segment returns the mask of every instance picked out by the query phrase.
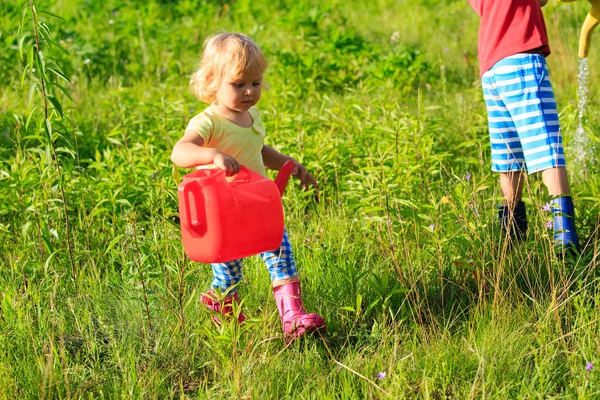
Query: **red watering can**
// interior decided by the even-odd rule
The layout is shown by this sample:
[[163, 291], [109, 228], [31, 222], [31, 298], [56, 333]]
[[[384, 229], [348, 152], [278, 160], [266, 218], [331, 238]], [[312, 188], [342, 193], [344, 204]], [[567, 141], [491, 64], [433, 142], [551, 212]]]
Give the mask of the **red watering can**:
[[191, 260], [206, 263], [217, 263], [229, 261], [276, 249], [280, 246], [283, 236], [284, 227], [283, 210], [281, 199], [290, 176], [295, 167], [293, 162], [287, 161], [280, 170], [274, 182], [243, 166], [232, 180], [226, 179], [225, 171], [218, 169], [200, 169], [186, 175], [178, 188], [179, 208], [183, 243], [185, 252]]

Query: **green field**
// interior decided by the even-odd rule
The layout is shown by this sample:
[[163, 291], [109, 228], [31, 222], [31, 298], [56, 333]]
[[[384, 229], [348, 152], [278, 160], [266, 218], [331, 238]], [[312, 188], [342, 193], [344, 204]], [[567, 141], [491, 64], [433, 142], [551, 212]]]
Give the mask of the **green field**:
[[[592, 41], [587, 111], [583, 120], [591, 156], [585, 165], [568, 164], [580, 236], [586, 247], [580, 257], [555, 257], [548, 214], [541, 210], [548, 197], [539, 176], [529, 175], [524, 193], [531, 225], [526, 241], [511, 246], [499, 232], [495, 207], [502, 202], [496, 175], [491, 172], [485, 105], [479, 80], [477, 56], [478, 18], [465, 0], [368, 1], [312, 0], [128, 0], [54, 0], [37, 2], [33, 12], [28, 1], [3, 0], [0, 11], [0, 399], [134, 398], [139, 399], [429, 399], [600, 398], [600, 218], [600, 174], [598, 167], [600, 132], [600, 35]], [[174, 168], [169, 155], [191, 117], [205, 107], [187, 89], [205, 37], [222, 30], [245, 32], [261, 46], [270, 65], [266, 77], [271, 87], [258, 104], [267, 130], [267, 144], [298, 159], [312, 172], [321, 186], [319, 198], [291, 183], [283, 199], [288, 230], [301, 277], [307, 310], [324, 315], [328, 333], [285, 344], [265, 267], [257, 256], [247, 260], [240, 296], [250, 321], [242, 328], [232, 324], [217, 328], [199, 300], [212, 278], [210, 266], [186, 260], [180, 237], [176, 187], [188, 170]], [[569, 161], [584, 150], [572, 141], [577, 127], [578, 31], [590, 5], [586, 2], [563, 4], [552, 1], [543, 9], [553, 53], [548, 59]]]

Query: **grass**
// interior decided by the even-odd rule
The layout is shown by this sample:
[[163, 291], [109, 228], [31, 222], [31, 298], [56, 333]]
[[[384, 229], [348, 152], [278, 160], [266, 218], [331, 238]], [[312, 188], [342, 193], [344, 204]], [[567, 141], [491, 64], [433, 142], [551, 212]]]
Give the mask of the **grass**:
[[[531, 227], [524, 243], [508, 244], [498, 232], [494, 207], [501, 201], [495, 174], [490, 172], [485, 107], [479, 84], [476, 57], [477, 17], [466, 2], [421, 0], [414, 2], [264, 1], [151, 1], [67, 2], [39, 2], [34, 25], [27, 2], [11, 1], [0, 3], [0, 235], [0, 398], [370, 398], [596, 398], [600, 394], [598, 247], [599, 176], [594, 168], [582, 175], [577, 165], [569, 165], [579, 231], [587, 246], [580, 258], [556, 258], [542, 208], [547, 194], [538, 176], [527, 177], [525, 195]], [[219, 29], [248, 32], [262, 46], [269, 61], [270, 90], [259, 103], [268, 134], [267, 143], [300, 159], [320, 182], [320, 201], [291, 184], [285, 195], [286, 224], [300, 271], [307, 310], [322, 314], [328, 325], [327, 335], [285, 344], [265, 269], [256, 257], [247, 260], [240, 295], [250, 321], [243, 329], [232, 324], [216, 328], [198, 298], [211, 282], [210, 267], [187, 260], [180, 243], [176, 188], [185, 171], [173, 168], [168, 155], [190, 117], [205, 107], [194, 99], [185, 87], [205, 35]], [[577, 125], [576, 42], [587, 4], [550, 4], [544, 8], [553, 54], [548, 58], [567, 148]], [[593, 142], [598, 140], [598, 56], [590, 52], [590, 89], [585, 127]], [[41, 88], [41, 69], [32, 50], [37, 28], [47, 67], [62, 71], [70, 83], [46, 69], [47, 118]]]

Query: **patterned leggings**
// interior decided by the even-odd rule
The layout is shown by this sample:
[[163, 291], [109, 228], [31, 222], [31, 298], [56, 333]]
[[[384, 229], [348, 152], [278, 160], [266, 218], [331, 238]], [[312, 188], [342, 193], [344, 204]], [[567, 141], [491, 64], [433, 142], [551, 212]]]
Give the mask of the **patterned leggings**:
[[[288, 279], [297, 275], [297, 271], [296, 266], [286, 229], [284, 231], [282, 242], [279, 248], [273, 251], [264, 252], [260, 254], [270, 274], [271, 281], [278, 280]], [[242, 278], [242, 274], [243, 258], [222, 263], [211, 264], [213, 271], [213, 276], [212, 287], [223, 292], [230, 290], [228, 294], [234, 294], [237, 290], [236, 286]]]

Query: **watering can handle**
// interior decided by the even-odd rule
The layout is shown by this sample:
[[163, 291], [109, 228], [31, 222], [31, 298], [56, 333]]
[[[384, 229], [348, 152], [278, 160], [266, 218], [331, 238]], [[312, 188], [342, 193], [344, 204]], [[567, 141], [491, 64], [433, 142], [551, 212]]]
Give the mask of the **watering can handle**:
[[294, 162], [287, 160], [283, 165], [279, 171], [275, 179], [275, 183], [279, 191], [281, 196], [283, 196], [286, 187], [289, 179], [292, 173], [296, 166]]
[[234, 175], [233, 176], [233, 180], [230, 182], [249, 182], [252, 178], [251, 174], [249, 170], [246, 166], [242, 165], [241, 164], [239, 172]]
[[[198, 232], [202, 228], [203, 222], [198, 219], [199, 214], [198, 210], [204, 208], [204, 196], [202, 192], [202, 188], [197, 181], [193, 180], [183, 183], [183, 187], [184, 207], [186, 222], [189, 228]], [[194, 207], [190, 207], [190, 202], [189, 195], [191, 192], [194, 196], [195, 203]], [[195, 214], [193, 219], [191, 213]]]

